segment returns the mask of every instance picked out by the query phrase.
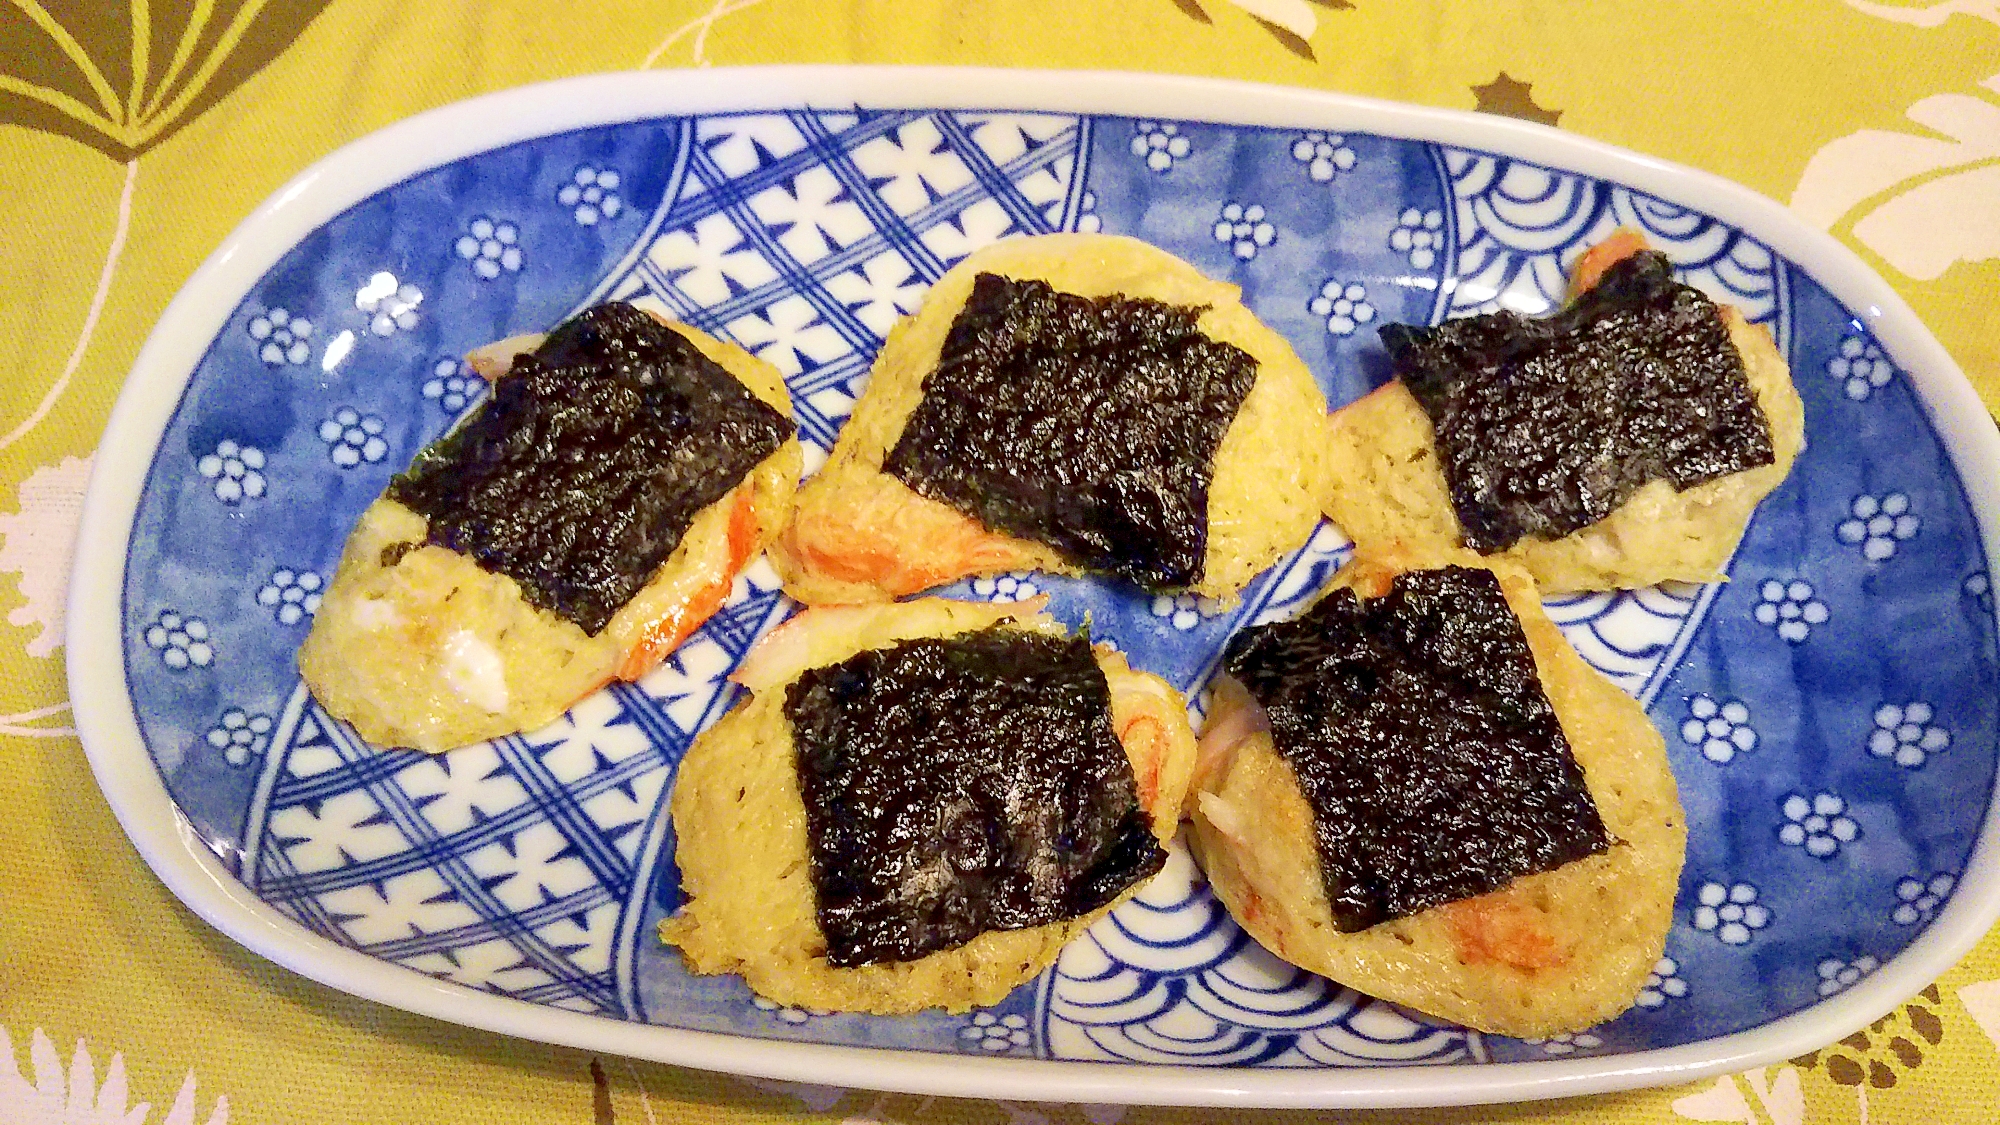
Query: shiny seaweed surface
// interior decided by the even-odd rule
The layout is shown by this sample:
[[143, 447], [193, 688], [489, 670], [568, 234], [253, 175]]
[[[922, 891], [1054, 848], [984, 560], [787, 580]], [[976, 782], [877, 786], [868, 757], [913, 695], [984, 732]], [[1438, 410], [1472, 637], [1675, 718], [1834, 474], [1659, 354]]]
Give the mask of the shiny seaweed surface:
[[984, 932], [1037, 926], [1087, 914], [1160, 869], [1166, 860], [1139, 799], [1130, 763], [1111, 726], [1107, 681], [1085, 642], [1001, 628], [953, 638], [914, 640], [810, 671], [788, 689], [786, 709], [796, 747], [820, 925], [834, 966], [909, 960], [963, 944]]
[[1208, 338], [1196, 325], [1202, 310], [1125, 297], [1088, 298], [1060, 292], [1044, 283], [980, 274], [944, 345], [938, 368], [925, 380], [923, 397], [885, 463], [884, 469], [923, 495], [955, 507], [996, 531], [1048, 544], [1080, 567], [1117, 576], [1150, 589], [1182, 588], [1199, 581], [1206, 550], [1208, 494], [1215, 452], [1256, 377], [1256, 361], [1241, 349]]
[[1346, 933], [1498, 889], [1512, 881], [1606, 849], [1610, 841], [1539, 678], [1521, 626], [1490, 571], [1449, 567], [1398, 575], [1387, 595], [1362, 602], [1348, 589], [1334, 591], [1298, 620], [1248, 630], [1231, 642], [1226, 667], [1267, 710], [1277, 749], [1293, 766], [1313, 814], [1322, 874], [1337, 926]]
[[1442, 466], [1467, 545], [1483, 551], [1504, 550], [1524, 538], [1556, 539], [1603, 519], [1651, 480], [1666, 480], [1679, 490], [1774, 461], [1771, 435], [1717, 307], [1697, 289], [1674, 281], [1670, 263], [1658, 252], [1642, 252], [1613, 265], [1595, 286], [1554, 316], [1536, 320], [1505, 310], [1425, 328], [1386, 324], [1380, 332], [1399, 376], [1433, 421]]
[[726, 494], [793, 433], [793, 424], [677, 333], [629, 304], [599, 305], [562, 324], [497, 382], [487, 403], [461, 427], [421, 452], [410, 469], [392, 482], [387, 494], [428, 519], [428, 542], [471, 556], [479, 565], [517, 580], [528, 602], [565, 617], [594, 636], [643, 587], [677, 546], [697, 513]]

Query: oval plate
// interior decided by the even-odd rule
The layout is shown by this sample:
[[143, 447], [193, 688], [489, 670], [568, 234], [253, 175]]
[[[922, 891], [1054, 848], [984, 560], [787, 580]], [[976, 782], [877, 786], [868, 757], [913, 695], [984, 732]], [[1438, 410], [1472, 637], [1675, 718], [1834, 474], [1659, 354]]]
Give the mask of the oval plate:
[[[1965, 379], [1892, 291], [1838, 244], [1741, 187], [1535, 125], [1291, 90], [1177, 78], [952, 70], [779, 69], [590, 77], [498, 94], [418, 116], [343, 148], [298, 177], [248, 218], [173, 300], [138, 360], [99, 451], [75, 564], [68, 663], [78, 722], [99, 783], [138, 850], [182, 901], [250, 949], [329, 985], [411, 1011], [515, 1035], [756, 1076], [963, 1096], [1266, 1106], [1385, 1106], [1521, 1100], [1686, 1080], [1800, 1054], [1872, 1021], [1963, 956], [1998, 910], [1995, 624], [1987, 569], [2000, 503], [2000, 441]], [[641, 300], [757, 351], [788, 374], [809, 449], [829, 445], [884, 334], [949, 264], [995, 239], [1058, 229], [1135, 234], [1241, 285], [1248, 305], [1292, 342], [1339, 405], [1385, 377], [1374, 327], [1503, 307], [1548, 311], [1574, 255], [1618, 225], [1642, 227], [1688, 279], [1767, 326], [1788, 356], [1807, 407], [1809, 450], [1755, 517], [1725, 583], [1556, 600], [1550, 608], [1583, 655], [1645, 703], [1667, 737], [1692, 831], [1668, 952], [1628, 1015], [1587, 1033], [1523, 1043], [1447, 1027], [1290, 970], [1233, 926], [1184, 857], [1036, 979], [990, 1010], [889, 1019], [774, 1008], [732, 978], [692, 978], [652, 931], [679, 900], [666, 802], [680, 753], [734, 699], [724, 675], [789, 607], [760, 563], [718, 617], [648, 679], [598, 693], [546, 730], [436, 757], [372, 749], [320, 712], [300, 687], [292, 659], [355, 517], [417, 449], [459, 417], [480, 389], [458, 356], [608, 298]], [[1053, 597], [1053, 608], [1197, 696], [1231, 630], [1297, 608], [1346, 556], [1338, 531], [1326, 527], [1230, 608], [1023, 573], [961, 584], [963, 598]]]

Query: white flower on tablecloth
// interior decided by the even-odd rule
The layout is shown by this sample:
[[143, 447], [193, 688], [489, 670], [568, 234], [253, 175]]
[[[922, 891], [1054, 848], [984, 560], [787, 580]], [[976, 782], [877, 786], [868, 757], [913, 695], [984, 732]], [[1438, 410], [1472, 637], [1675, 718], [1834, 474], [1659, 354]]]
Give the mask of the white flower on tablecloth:
[[[1674, 1100], [1670, 1106], [1677, 1118], [1703, 1122], [1726, 1122], [1754, 1125], [1767, 1120], [1773, 1125], [1805, 1125], [1806, 1105], [1801, 1086], [1799, 1068], [1790, 1065], [1777, 1068], [1762, 1068], [1716, 1078], [1712, 1085]], [[1744, 1088], [1748, 1088], [1766, 1112], [1762, 1118], [1758, 1115], [1744, 1095]]]
[[1180, 135], [1178, 125], [1172, 122], [1141, 120], [1135, 123], [1135, 135], [1130, 146], [1132, 153], [1142, 158], [1149, 169], [1157, 173], [1168, 172], [1175, 161], [1190, 155], [1191, 145], [1187, 137]]
[[[31, 1078], [23, 1073], [6, 1027], [0, 1025], [0, 1120], [10, 1125], [147, 1125], [151, 1118], [151, 1103], [130, 1104], [131, 1091], [122, 1052], [113, 1052], [100, 1084], [95, 1064], [84, 1041], [79, 1038], [68, 1068], [63, 1067], [56, 1046], [39, 1027], [33, 1031], [28, 1048]], [[160, 1125], [196, 1125], [196, 1077], [189, 1071]], [[217, 1096], [204, 1125], [228, 1125], [227, 1097]]]
[[[1868, 128], [1828, 141], [1809, 157], [1788, 203], [1793, 213], [1821, 230], [1843, 229], [1900, 273], [1923, 282], [1942, 278], [1955, 263], [1989, 260], [2000, 247], [2000, 168], [1991, 159], [2000, 148], [2000, 112], [1990, 100], [1994, 79], [1986, 78], [1984, 91], [1928, 89], [1903, 111], [1914, 127], [1898, 130]], [[1991, 0], [1935, 0], [1895, 4], [1850, 0], [1847, 4], [1877, 18], [1930, 27], [1941, 26], [1954, 11], [2000, 23], [2000, 13]]]
[[577, 168], [571, 179], [557, 190], [557, 202], [571, 209], [574, 220], [582, 226], [594, 226], [601, 220], [613, 219], [623, 210], [623, 203], [617, 191], [621, 183], [621, 175], [616, 169], [600, 169], [590, 165], [582, 165]]
[[15, 627], [37, 629], [24, 646], [28, 655], [40, 658], [51, 656], [63, 644], [68, 583], [73, 544], [91, 468], [91, 457], [65, 457], [60, 462], [35, 469], [20, 485], [17, 512], [0, 514], [0, 571], [17, 575], [16, 588], [24, 602], [10, 610], [6, 620]]
[[400, 283], [393, 273], [381, 271], [376, 273], [357, 291], [355, 299], [356, 308], [369, 317], [369, 330], [376, 336], [389, 337], [399, 330], [413, 329], [418, 321], [418, 309], [425, 296], [415, 284]]
[[306, 318], [294, 316], [284, 307], [273, 307], [252, 318], [246, 331], [255, 344], [260, 360], [270, 366], [303, 365], [309, 357], [313, 325]]
[[458, 238], [455, 244], [456, 255], [470, 263], [474, 274], [482, 280], [492, 281], [503, 272], [517, 272], [522, 266], [522, 253], [518, 243], [518, 229], [514, 223], [503, 220], [498, 221], [483, 215], [471, 220], [466, 233]]

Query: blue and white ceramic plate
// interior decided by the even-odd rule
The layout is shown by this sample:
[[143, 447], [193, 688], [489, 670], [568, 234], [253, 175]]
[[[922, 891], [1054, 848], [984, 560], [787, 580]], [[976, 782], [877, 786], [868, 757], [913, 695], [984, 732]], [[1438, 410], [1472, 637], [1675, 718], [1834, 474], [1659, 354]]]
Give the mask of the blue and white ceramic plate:
[[[414, 118], [332, 155], [273, 197], [194, 275], [145, 346], [99, 452], [77, 559], [69, 653], [77, 717], [101, 785], [140, 851], [181, 899], [249, 948], [336, 988], [452, 1021], [583, 1047], [770, 1077], [949, 1094], [1099, 1101], [1304, 1105], [1420, 1104], [1553, 1096], [1689, 1078], [1804, 1052], [1872, 1020], [1961, 956], [1996, 916], [1996, 653], [1990, 566], [2000, 505], [2000, 441], [1962, 376], [1891, 291], [1835, 243], [1743, 189], [1534, 125], [1277, 89], [1129, 76], [936, 71], [788, 70], [609, 76], [503, 93]], [[1277, 963], [1233, 926], [1185, 857], [994, 1009], [887, 1019], [772, 1007], [731, 977], [693, 978], [653, 932], [680, 899], [666, 799], [689, 741], [733, 702], [725, 674], [790, 607], [760, 565], [717, 618], [644, 682], [601, 691], [545, 730], [435, 757], [366, 746], [303, 692], [293, 661], [353, 520], [399, 468], [478, 400], [460, 355], [610, 298], [639, 300], [752, 349], [787, 373], [809, 447], [830, 445], [886, 333], [950, 264], [993, 240], [1065, 229], [1137, 235], [1241, 286], [1248, 306], [1295, 345], [1338, 405], [1385, 377], [1376, 327], [1494, 309], [1549, 310], [1573, 256], [1618, 225], [1639, 226], [1697, 284], [1771, 329], [1806, 401], [1809, 445], [1789, 481], [1758, 510], [1724, 584], [1561, 599], [1551, 609], [1584, 656], [1643, 702], [1666, 737], [1691, 825], [1689, 855], [1666, 951], [1629, 1014], [1591, 1032], [1526, 1042], [1479, 1035], [1373, 1001]], [[950, 592], [986, 600], [1051, 593], [1052, 608], [1198, 696], [1226, 636], [1307, 600], [1346, 555], [1338, 530], [1326, 526], [1231, 608], [1028, 573], [977, 580]]]

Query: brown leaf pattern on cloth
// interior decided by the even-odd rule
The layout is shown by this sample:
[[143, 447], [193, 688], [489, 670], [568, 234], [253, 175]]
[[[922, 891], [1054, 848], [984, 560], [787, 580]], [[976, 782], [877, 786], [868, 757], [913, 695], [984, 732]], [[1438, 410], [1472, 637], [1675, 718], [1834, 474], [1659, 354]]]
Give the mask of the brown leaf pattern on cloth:
[[592, 1083], [593, 1125], [615, 1125], [615, 1113], [611, 1099], [608, 1079], [600, 1060], [594, 1057], [590, 1060], [589, 1071]]
[[1794, 1064], [1808, 1070], [1823, 1067], [1830, 1081], [1849, 1088], [1865, 1084], [1876, 1089], [1894, 1088], [1900, 1078], [1924, 1063], [1924, 1046], [1936, 1047], [1944, 1038], [1944, 1024], [1933, 1008], [1941, 1002], [1940, 990], [1934, 983], [1905, 1005], [1833, 1045], [1792, 1060]]
[[331, 0], [293, 0], [276, 4], [263, 0], [127, 0], [5, 0], [0, 3], [0, 122], [72, 138], [122, 163], [159, 144], [277, 58]]
[[1552, 126], [1557, 125], [1562, 111], [1543, 108], [1534, 101], [1532, 84], [1514, 79], [1502, 70], [1493, 82], [1470, 88], [1476, 98], [1476, 110], [1485, 113], [1508, 116]]
[[1254, 20], [1263, 27], [1282, 45], [1290, 52], [1309, 62], [1317, 62], [1316, 58], [1308, 41], [1294, 32], [1253, 15]]
[[[1312, 32], [1316, 22], [1309, 10], [1293, 21], [1297, 27], [1286, 27], [1258, 13], [1258, 9], [1242, 0], [1229, 0], [1240, 8], [1289, 52], [1308, 62], [1317, 62], [1316, 56], [1306, 36]], [[1204, 25], [1213, 25], [1213, 19], [1198, 0], [1172, 0], [1173, 4], [1186, 16]], [[1305, 0], [1305, 2], [1329, 10], [1351, 10], [1356, 6], [1349, 0]]]

